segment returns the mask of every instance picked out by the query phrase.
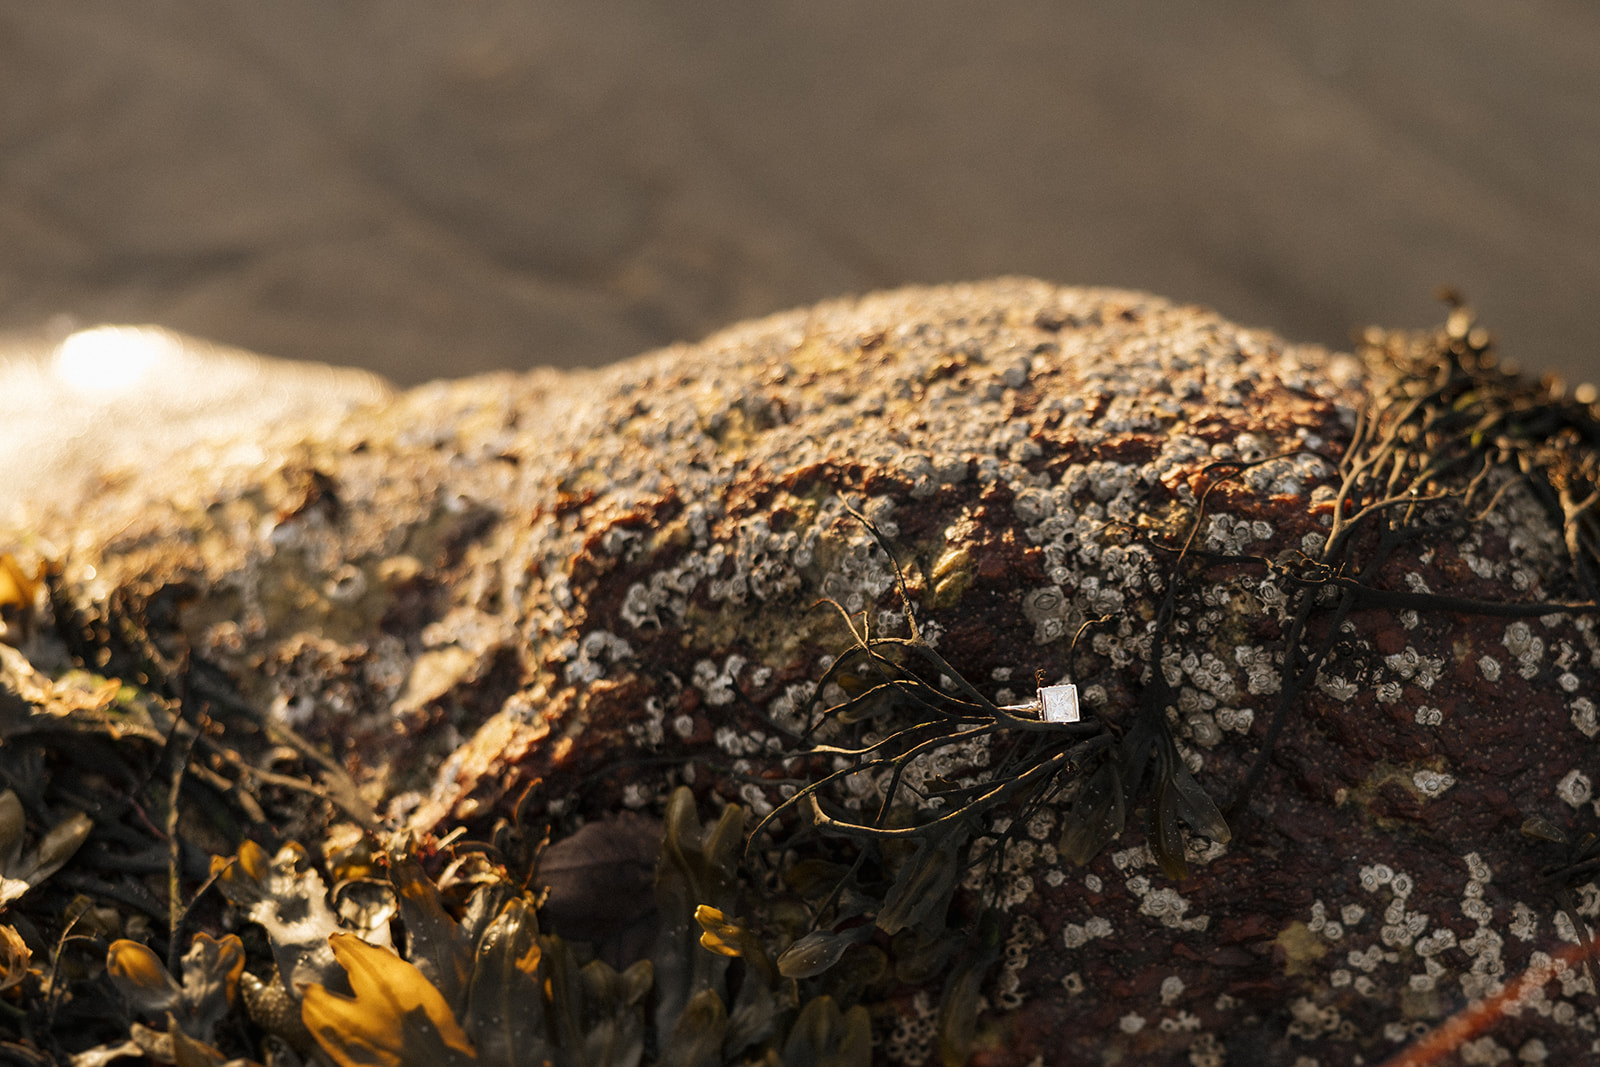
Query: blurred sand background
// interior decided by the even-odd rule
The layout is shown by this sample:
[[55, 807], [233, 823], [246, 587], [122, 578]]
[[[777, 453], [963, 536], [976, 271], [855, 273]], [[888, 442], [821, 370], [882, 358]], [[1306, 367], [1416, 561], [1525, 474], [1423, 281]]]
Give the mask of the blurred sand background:
[[1061, 282], [1131, 286], [1213, 306], [1236, 320], [1339, 346], [1363, 323], [1424, 326], [1438, 320], [1435, 286], [1458, 285], [1523, 366], [1600, 378], [1600, 12], [1593, 0], [1117, 0], [759, 0], [458, 0], [141, 0], [0, 0], [0, 334], [41, 343], [97, 321], [153, 323], [262, 353], [368, 367], [401, 384], [494, 368], [603, 363], [738, 320], [834, 295], [912, 282], [1026, 273]]

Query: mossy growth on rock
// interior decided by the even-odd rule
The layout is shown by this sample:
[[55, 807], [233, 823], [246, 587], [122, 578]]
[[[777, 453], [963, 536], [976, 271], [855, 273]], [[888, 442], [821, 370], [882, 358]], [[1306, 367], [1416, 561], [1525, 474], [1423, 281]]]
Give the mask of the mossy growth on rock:
[[[1600, 424], [1592, 397], [1503, 371], [1484, 333], [1457, 307], [1439, 330], [1368, 332], [1354, 356], [1288, 344], [1143, 295], [1015, 280], [868, 296], [752, 324], [595, 374], [438, 384], [317, 434], [274, 427], [247, 456], [225, 444], [106, 487], [72, 516], [42, 517], [13, 549], [20, 589], [43, 580], [27, 655], [8, 658], [1, 752], [36, 842], [79, 810], [94, 817], [87, 844], [22, 901], [104, 926], [83, 946], [61, 922], [15, 927], [34, 955], [67, 968], [22, 979], [8, 1001], [28, 1028], [23, 1046], [75, 1052], [90, 1044], [139, 1043], [124, 1024], [62, 1030], [73, 1006], [102, 1006], [123, 973], [129, 1005], [171, 1000], [168, 1034], [227, 992], [235, 927], [246, 962], [241, 998], [312, 967], [312, 1020], [379, 1047], [353, 967], [387, 978], [440, 1057], [484, 1055], [496, 1038], [469, 991], [487, 952], [508, 982], [537, 972], [545, 1046], [702, 1062], [1374, 1063], [1442, 1048], [1466, 1062], [1576, 1060], [1595, 1052], [1599, 1003], [1586, 960], [1600, 903], [1594, 876]], [[224, 1056], [262, 1057], [265, 1031], [310, 1055], [334, 1056], [310, 1024], [293, 980], [253, 1018], [236, 1010], [193, 1039]], [[330, 893], [316, 936], [290, 952], [234, 874], [210, 875], [207, 852], [262, 882]], [[1040, 685], [1075, 684], [1080, 723], [1044, 723], [1026, 708]], [[722, 1037], [674, 1045], [679, 1019]]]

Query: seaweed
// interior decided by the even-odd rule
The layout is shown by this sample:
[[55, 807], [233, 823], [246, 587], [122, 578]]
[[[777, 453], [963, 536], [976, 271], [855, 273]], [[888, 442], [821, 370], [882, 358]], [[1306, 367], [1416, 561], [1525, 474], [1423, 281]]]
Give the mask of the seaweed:
[[[248, 1042], [237, 1004], [269, 988], [248, 973], [213, 982], [203, 977], [240, 944], [218, 928], [224, 900], [208, 891], [220, 881], [242, 885], [243, 871], [208, 867], [208, 855], [234, 850], [250, 833], [273, 839], [284, 833], [321, 839], [342, 801], [376, 825], [369, 808], [347, 804], [355, 789], [336, 762], [301, 741], [297, 746], [234, 693], [219, 670], [192, 656], [174, 632], [156, 626], [134, 598], [119, 595], [91, 618], [69, 605], [56, 569], [43, 565], [29, 587], [8, 585], [6, 643], [0, 643], [0, 872], [4, 876], [0, 949], [6, 965], [0, 1009], [8, 1039], [0, 1058], [24, 1063], [107, 1062], [122, 1055], [151, 1055], [164, 1062], [220, 1063]], [[246, 859], [263, 873], [271, 865], [260, 848]], [[248, 943], [237, 959], [256, 959]]]
[[300, 846], [287, 845], [273, 858], [251, 840], [216, 866], [221, 893], [264, 929], [275, 965], [267, 978], [245, 972], [246, 948], [238, 936], [195, 935], [177, 980], [148, 947], [125, 938], [110, 945], [104, 969], [133, 1015], [126, 1037], [77, 1054], [72, 1062], [87, 1065], [140, 1054], [165, 1062], [256, 1065], [250, 1056], [227, 1058], [218, 1027], [241, 1000], [268, 1045], [277, 1042], [279, 1061], [403, 1067], [475, 1063], [498, 1066], [627, 1067], [641, 1063], [722, 1065], [779, 1063], [799, 1067], [863, 1067], [870, 1059], [870, 1018], [844, 968], [830, 985], [785, 973], [773, 961], [774, 949], [792, 947], [782, 927], [729, 918], [747, 905], [738, 863], [745, 813], [730, 805], [713, 824], [701, 824], [690, 792], [681, 788], [668, 800], [654, 890], [662, 920], [654, 947], [619, 970], [593, 955], [592, 947], [540, 928], [537, 894], [497, 867], [480, 870], [466, 903], [454, 906], [424, 869], [423, 856], [402, 844], [388, 853], [384, 866], [403, 939], [351, 924]]

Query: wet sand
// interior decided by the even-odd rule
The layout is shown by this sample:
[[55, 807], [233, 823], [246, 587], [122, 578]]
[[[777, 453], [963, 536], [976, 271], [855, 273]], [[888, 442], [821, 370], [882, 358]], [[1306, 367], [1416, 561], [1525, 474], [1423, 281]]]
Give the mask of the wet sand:
[[581, 2], [357, 3], [352, 0], [65, 1], [0, 3], [0, 331], [43, 339], [95, 321], [152, 322], [268, 354], [366, 366], [402, 383], [499, 367], [596, 364], [824, 296], [901, 284], [1022, 273], [1064, 282], [1132, 286], [1215, 307], [1236, 320], [1339, 346], [1361, 324], [1424, 325], [1436, 319], [1435, 286], [1458, 285], [1523, 365], [1600, 379], [1600, 10], [1581, 0], [1510, 5], [1484, 0], [1155, 3], [776, 0], [760, 4]]

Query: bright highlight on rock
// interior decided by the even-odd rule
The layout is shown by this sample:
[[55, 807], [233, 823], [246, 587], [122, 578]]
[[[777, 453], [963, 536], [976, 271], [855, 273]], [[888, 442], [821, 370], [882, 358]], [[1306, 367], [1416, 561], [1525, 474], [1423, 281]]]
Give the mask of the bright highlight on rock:
[[104, 394], [127, 389], [137, 384], [161, 362], [171, 358], [177, 347], [164, 331], [132, 327], [103, 326], [73, 333], [58, 345], [52, 368], [56, 377], [75, 390], [87, 393]]

